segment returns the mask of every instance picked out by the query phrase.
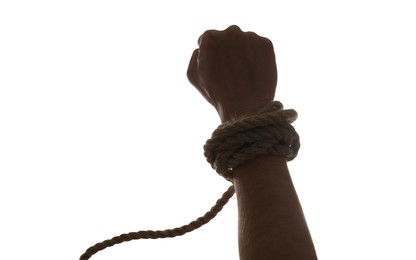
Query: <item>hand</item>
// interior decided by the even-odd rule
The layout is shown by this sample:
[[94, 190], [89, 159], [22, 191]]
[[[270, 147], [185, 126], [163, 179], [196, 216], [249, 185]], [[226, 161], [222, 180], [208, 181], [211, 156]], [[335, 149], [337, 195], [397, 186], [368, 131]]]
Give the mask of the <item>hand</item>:
[[234, 25], [223, 31], [209, 30], [203, 33], [198, 40], [199, 49], [197, 49], [193, 52], [187, 72], [188, 79], [199, 91], [203, 95], [207, 101], [215, 107], [223, 123], [224, 122], [242, 115], [256, 112], [268, 103], [273, 101], [277, 82], [277, 71], [274, 51], [272, 43], [269, 39], [259, 36], [253, 32], [243, 32], [238, 26]]

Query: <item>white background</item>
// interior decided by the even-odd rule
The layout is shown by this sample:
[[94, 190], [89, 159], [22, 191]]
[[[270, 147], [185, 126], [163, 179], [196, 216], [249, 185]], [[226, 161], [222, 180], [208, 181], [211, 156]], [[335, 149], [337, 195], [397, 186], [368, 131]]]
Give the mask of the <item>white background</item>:
[[[0, 259], [14, 260], [29, 259], [76, 259], [92, 244], [122, 233], [139, 230], [171, 228], [185, 224], [205, 213], [228, 187], [229, 183], [217, 175], [203, 157], [202, 145], [220, 122], [215, 111], [187, 81], [186, 72], [189, 59], [199, 35], [208, 29], [224, 29], [233, 24], [271, 39], [275, 47], [279, 72], [277, 99], [299, 112], [299, 120], [294, 124], [301, 137], [302, 147], [298, 158], [289, 165], [320, 260], [367, 259], [416, 260], [415, 164], [414, 96], [416, 63], [416, 10], [411, 1], [323, 1], [108, 1], [6, 1], [0, 3]], [[91, 259], [238, 259], [236, 202], [234, 198], [212, 222], [198, 230], [179, 238], [161, 240], [137, 241], [115, 246], [97, 254]]]

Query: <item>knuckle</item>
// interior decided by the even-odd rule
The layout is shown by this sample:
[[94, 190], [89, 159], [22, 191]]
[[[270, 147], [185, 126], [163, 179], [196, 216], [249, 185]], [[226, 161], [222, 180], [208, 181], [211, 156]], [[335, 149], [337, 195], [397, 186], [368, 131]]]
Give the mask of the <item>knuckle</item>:
[[215, 34], [214, 30], [209, 30], [207, 31], [206, 31], [199, 37], [198, 42], [199, 47], [201, 47], [203, 45], [212, 45], [215, 41]]

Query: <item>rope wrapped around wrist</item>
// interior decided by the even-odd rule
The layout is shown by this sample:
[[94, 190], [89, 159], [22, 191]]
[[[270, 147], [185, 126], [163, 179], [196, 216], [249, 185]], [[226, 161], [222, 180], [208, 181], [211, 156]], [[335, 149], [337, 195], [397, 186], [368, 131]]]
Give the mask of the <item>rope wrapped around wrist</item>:
[[[292, 110], [283, 110], [283, 105], [279, 102], [275, 101], [266, 106], [256, 114], [247, 115], [220, 125], [213, 133], [211, 138], [204, 144], [205, 155], [208, 161], [217, 172], [228, 180], [232, 181], [232, 171], [237, 165], [258, 155], [263, 154], [284, 155], [288, 161], [295, 158], [298, 152], [300, 146], [299, 141], [299, 137], [295, 130], [291, 125], [297, 117], [296, 111]], [[171, 229], [161, 230], [148, 230], [125, 233], [103, 241], [96, 244], [90, 247], [80, 256], [80, 260], [87, 260], [94, 254], [107, 248], [121, 243], [139, 239], [146, 239], [169, 238], [183, 235], [196, 229], [204, 225], [214, 218], [217, 214], [235, 193], [234, 187], [232, 184], [211, 209], [202, 216], [188, 224]]]
[[204, 146], [204, 154], [207, 160], [216, 171], [227, 180], [232, 181], [233, 175], [232, 170], [238, 165], [245, 161], [253, 158], [258, 155], [281, 155], [285, 157], [287, 161], [293, 160], [296, 156], [300, 147], [299, 136], [291, 124], [297, 119], [297, 112], [292, 109], [283, 110], [282, 102], [275, 101], [268, 104], [262, 109], [258, 113], [246, 115], [233, 120], [228, 121], [220, 125], [213, 133]]

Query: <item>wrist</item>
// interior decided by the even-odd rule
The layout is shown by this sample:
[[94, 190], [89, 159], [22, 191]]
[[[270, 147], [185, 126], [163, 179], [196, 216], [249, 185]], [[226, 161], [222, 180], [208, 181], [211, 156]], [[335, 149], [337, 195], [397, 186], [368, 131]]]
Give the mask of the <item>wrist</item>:
[[217, 105], [216, 108], [218, 114], [222, 122], [222, 123], [239, 118], [239, 117], [250, 114], [254, 114], [256, 113], [269, 103], [273, 101], [273, 99], [269, 99], [271, 100], [258, 101], [254, 101], [254, 100], [247, 102], [241, 101], [243, 102], [238, 102], [241, 104], [236, 104], [233, 106], [227, 106]]
[[[239, 165], [234, 169], [233, 182], [236, 188], [236, 192], [239, 193], [243, 190], [248, 191], [258, 190], [258, 186], [262, 186], [273, 185], [271, 181], [272, 179], [281, 178], [285, 175], [287, 176], [289, 175], [289, 171], [287, 166], [287, 162], [284, 156], [276, 155], [258, 155], [258, 156]], [[279, 177], [275, 174], [284, 175]]]

